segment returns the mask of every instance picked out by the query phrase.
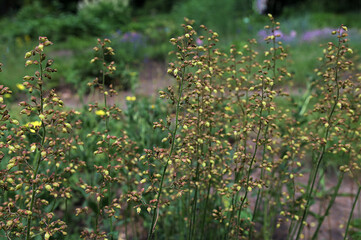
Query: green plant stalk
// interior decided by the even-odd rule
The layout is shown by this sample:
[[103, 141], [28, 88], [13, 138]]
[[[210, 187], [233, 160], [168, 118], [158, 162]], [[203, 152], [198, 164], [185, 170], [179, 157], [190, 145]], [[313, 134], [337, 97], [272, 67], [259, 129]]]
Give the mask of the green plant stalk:
[[[272, 67], [273, 79], [274, 83], [276, 79], [276, 38], [273, 38], [272, 42], [273, 46], [273, 57], [272, 59], [273, 63]], [[255, 206], [252, 218], [252, 222], [253, 222], [257, 213], [257, 211], [261, 194], [261, 189], [259, 189], [257, 195]], [[262, 161], [265, 159], [266, 143], [264, 140], [263, 146]], [[267, 124], [264, 133], [265, 139], [267, 139], [269, 124]], [[252, 232], [253, 226], [251, 223], [250, 232], [250, 239], [252, 239]], [[261, 172], [260, 179], [262, 179], [264, 174], [264, 170], [262, 168]], [[267, 115], [270, 115], [270, 107], [268, 107], [267, 111]], [[272, 23], [272, 32], [274, 35], [274, 23]], [[274, 86], [274, 85], [272, 85], [271, 88], [272, 91]], [[248, 90], [247, 92], [247, 99], [248, 97]], [[267, 208], [265, 208], [265, 211], [267, 211]]]
[[[230, 212], [228, 212], [228, 217], [227, 217], [230, 221], [228, 225], [226, 233], [225, 238], [228, 238], [228, 234], [230, 231], [232, 220], [233, 215], [234, 217], [234, 212], [236, 208], [236, 199], [238, 199], [238, 197], [239, 193], [237, 192], [238, 193], [232, 195], [232, 199], [231, 203], [232, 207], [232, 211]], [[242, 111], [243, 115], [243, 121], [242, 121], [246, 126], [246, 119], [245, 121], [246, 115], [244, 109], [240, 103], [240, 97], [237, 93], [237, 102], [240, 104], [238, 104]], [[240, 172], [237, 162], [236, 161], [235, 167], [236, 171], [234, 183], [237, 183], [239, 178]], [[235, 74], [236, 75], [232, 76], [233, 79], [237, 79], [237, 62], [235, 58], [234, 68]], [[244, 151], [245, 157], [246, 155], [246, 151], [247, 133], [245, 132]], [[247, 102], [246, 107], [248, 104], [248, 90], [246, 90], [246, 96]], [[240, 143], [238, 143], [234, 145], [238, 148], [238, 144]], [[241, 141], [239, 140], [236, 141], [239, 142]]]
[[[294, 206], [295, 208], [295, 201], [296, 203], [295, 194], [295, 181], [293, 177], [291, 182], [292, 184], [292, 192], [291, 190], [293, 202], [292, 206], [293, 205], [291, 209], [294, 211], [295, 210]], [[295, 220], [292, 218], [289, 229], [287, 237], [287, 240], [289, 240], [292, 235], [293, 227]], [[294, 158], [294, 157], [295, 156], [291, 157]]]
[[361, 186], [359, 186], [358, 189], [356, 196], [354, 200], [352, 208], [350, 212], [346, 227], [345, 233], [344, 236], [344, 240], [348, 239], [347, 238], [349, 227], [352, 219], [353, 213], [357, 203], [358, 199], [360, 195], [361, 190]]
[[[204, 205], [202, 222], [201, 227], [201, 232], [202, 230], [201, 236], [201, 240], [203, 240], [205, 231], [205, 225], [206, 215], [208, 204], [211, 186], [212, 178], [212, 174], [211, 174], [213, 166], [213, 165], [211, 162], [209, 168], [209, 173], [210, 179], [208, 180], [208, 184], [206, 198]], [[208, 51], [208, 70], [211, 66], [211, 52], [209, 48]], [[212, 156], [212, 150], [210, 150], [212, 145], [212, 143], [210, 139], [208, 145], [208, 147], [209, 155]], [[212, 125], [210, 125], [209, 130], [210, 137], [211, 136], [213, 136], [212, 129]], [[210, 85], [212, 85], [212, 78], [210, 78]], [[211, 74], [210, 70], [209, 71], [210, 75]]]
[[[262, 192], [260, 188], [257, 193], [256, 201], [252, 217], [252, 220], [251, 220], [253, 223], [256, 217], [259, 204], [261, 197], [262, 194], [263, 196], [263, 190]], [[251, 240], [253, 237], [253, 225], [252, 223], [250, 229], [249, 233], [250, 231], [249, 239]], [[263, 177], [264, 171], [263, 167], [261, 170], [260, 179], [264, 178]]]
[[[316, 240], [318, 235], [318, 233], [326, 216], [328, 216], [329, 212], [329, 211], [333, 205], [336, 198], [338, 194], [339, 189], [342, 183], [344, 176], [344, 172], [341, 172], [341, 173], [338, 178], [338, 181], [335, 188], [328, 205], [324, 215], [319, 219], [317, 228], [314, 233], [312, 239], [312, 240]], [[354, 132], [353, 130], [351, 138], [352, 139], [355, 134], [355, 130]], [[351, 120], [349, 120], [347, 126], [350, 126], [351, 124]], [[350, 157], [350, 153], [349, 153], [347, 158], [349, 159]], [[345, 154], [343, 154], [342, 158], [343, 158]], [[348, 135], [347, 133], [346, 136]], [[357, 123], [358, 125], [358, 122]]]
[[[41, 155], [39, 150], [37, 150], [35, 158], [36, 160], [37, 158], [36, 162], [36, 166], [32, 180], [34, 181], [38, 172], [41, 160]], [[32, 212], [33, 206], [35, 201], [36, 188], [36, 184], [32, 183], [32, 195], [29, 210], [30, 211]], [[30, 233], [32, 217], [32, 214], [30, 214], [28, 215], [27, 224], [27, 229], [26, 240], [29, 240], [30, 238]]]
[[[244, 136], [244, 141], [243, 143], [244, 151], [243, 151], [245, 156], [247, 156], [247, 143], [248, 135], [247, 131], [245, 131], [243, 132]], [[232, 217], [236, 208], [236, 199], [238, 199], [239, 192], [237, 192], [232, 198], [232, 215], [231, 213]], [[243, 114], [243, 122], [245, 127], [247, 126], [248, 120], [247, 114], [246, 112], [240, 104]], [[253, 60], [253, 58], [251, 58], [251, 61], [249, 66], [246, 66], [247, 72], [247, 79], [249, 79], [251, 74], [251, 68]], [[248, 106], [249, 100], [249, 98], [248, 87], [245, 91], [245, 99], [246, 101], [245, 106]], [[237, 170], [235, 178], [235, 183], [237, 183], [239, 179], [240, 174], [240, 170]], [[231, 226], [231, 224], [229, 224], [228, 231], [227, 231], [228, 233]], [[238, 102], [240, 102], [239, 96], [237, 94]], [[235, 70], [237, 70], [236, 66], [236, 62], [235, 65]], [[236, 165], [236, 169], [238, 169], [237, 167], [237, 163]], [[252, 52], [251, 55], [252, 57]]]
[[[296, 239], [297, 240], [299, 239], [304, 225], [303, 223], [305, 219], [308, 214], [308, 210], [310, 206], [310, 203], [316, 180], [316, 179], [321, 162], [325, 153], [326, 148], [327, 140], [328, 139], [331, 126], [331, 119], [335, 110], [337, 104], [339, 99], [339, 95], [338, 76], [338, 67], [336, 64], [335, 68], [336, 96], [336, 98], [333, 105], [329, 115], [328, 117], [329, 125], [326, 129], [325, 138], [326, 142], [322, 147], [321, 151], [317, 160], [317, 162], [315, 170], [312, 181], [311, 187], [307, 196], [306, 205], [300, 222], [300, 226], [297, 234]], [[340, 43], [339, 41], [336, 62], [337, 65], [338, 61], [340, 53]]]
[[[200, 156], [199, 152], [202, 147], [200, 143], [197, 143], [196, 159], [197, 163], [196, 167], [195, 186], [195, 191], [193, 204], [192, 211], [192, 219], [190, 227], [190, 233], [189, 239], [192, 239], [194, 234], [195, 225], [196, 215], [197, 206], [198, 190], [199, 170], [199, 162]], [[200, 103], [201, 96], [198, 95], [197, 100], [198, 107], [196, 108], [198, 109], [197, 114], [197, 136], [199, 136], [201, 131], [200, 126], [201, 114], [199, 110], [201, 108]], [[203, 93], [202, 96], [203, 98]]]
[[[102, 84], [103, 90], [104, 106], [106, 110], [108, 109], [107, 102], [107, 94], [105, 90], [105, 66], [106, 64], [104, 55], [105, 57], [104, 45], [102, 48], [102, 61], [103, 65], [102, 74]], [[108, 181], [108, 204], [110, 208], [112, 201], [112, 183]], [[110, 152], [110, 139], [107, 138], [107, 154], [108, 166], [110, 166], [111, 166]], [[110, 232], [110, 239], [113, 240], [113, 225], [112, 216], [109, 216]], [[110, 130], [109, 127], [109, 117], [106, 113], [105, 118], [106, 130], [109, 135]], [[109, 176], [111, 176], [111, 167], [109, 169]]]
[[[257, 193], [257, 196], [255, 206], [252, 217], [252, 222], [254, 221], [257, 214], [257, 212], [259, 204], [261, 192], [261, 189], [259, 189]], [[260, 177], [261, 176], [262, 177], [264, 173], [262, 172], [264, 172], [262, 168], [261, 173]], [[252, 228], [251, 229], [252, 231]]]
[[[40, 150], [37, 150], [36, 155], [35, 153], [36, 164], [31, 186], [32, 192], [30, 205], [29, 210], [32, 214], [29, 214], [27, 223], [26, 240], [30, 240], [30, 236], [31, 222], [33, 214], [32, 215], [35, 200], [36, 190], [36, 185], [34, 182], [38, 173], [41, 161], [41, 150], [42, 150], [45, 142], [46, 131], [44, 122], [45, 121], [41, 120], [41, 124], [43, 132], [41, 139], [41, 141]], [[40, 101], [40, 111], [38, 115], [43, 114], [44, 110], [43, 95], [43, 85], [39, 83]], [[41, 79], [43, 79], [43, 69], [41, 57], [41, 53], [39, 56], [39, 63], [40, 61], [39, 67]]]
[[99, 224], [100, 206], [99, 201], [97, 201], [97, 209], [95, 221], [95, 231], [96, 237], [97, 239], [98, 231]]
[[185, 70], [183, 67], [182, 73], [181, 80], [179, 85], [178, 92], [179, 95], [177, 101], [176, 111], [175, 126], [174, 130], [172, 134], [172, 139], [170, 151], [168, 158], [163, 168], [162, 176], [161, 179], [159, 189], [157, 196], [157, 200], [155, 204], [156, 205], [154, 210], [153, 211], [152, 223], [151, 224], [148, 235], [148, 240], [152, 239], [155, 229], [156, 219], [157, 213], [159, 209], [159, 203], [162, 191], [165, 174], [170, 160], [174, 150], [175, 146], [175, 141], [176, 133], [178, 129], [179, 113], [180, 105], [183, 89], [183, 85]]
[[[272, 42], [273, 46], [273, 56], [272, 61], [273, 63], [272, 68], [273, 78], [273, 82], [277, 81], [276, 80], [276, 38], [273, 38]], [[258, 207], [259, 201], [259, 197], [263, 195], [259, 193], [263, 190], [259, 189], [257, 195], [257, 197], [253, 215], [252, 217], [252, 221], [253, 221], [257, 212], [256, 211]], [[266, 140], [265, 142], [264, 140], [263, 147], [262, 160], [263, 162], [265, 158], [266, 146]], [[264, 208], [265, 216], [264, 227], [267, 228], [268, 226], [268, 222], [266, 222], [267, 210], [269, 209], [266, 207]], [[268, 134], [269, 124], [267, 124], [264, 131], [265, 140], [268, 138]], [[261, 172], [260, 179], [264, 178], [264, 173], [263, 168]], [[274, 23], [272, 23], [272, 34], [275, 34]], [[267, 112], [267, 116], [271, 115], [270, 114], [270, 107], [268, 107]], [[250, 235], [252, 235], [252, 231], [253, 225], [251, 225], [250, 231]], [[274, 85], [272, 85], [270, 90], [273, 90]], [[267, 233], [264, 237], [268, 237]]]
[[[305, 219], [308, 214], [308, 207], [309, 209], [311, 199], [315, 184], [318, 171], [326, 149], [326, 145], [325, 143], [322, 147], [321, 152], [317, 160], [317, 163], [314, 174], [313, 175], [310, 189], [306, 199], [306, 205], [300, 222], [300, 226], [297, 233], [296, 240], [297, 240], [300, 238], [301, 232], [302, 232], [304, 223], [303, 223]], [[329, 128], [329, 126], [326, 131], [326, 139], [328, 138]]]
[[[262, 122], [260, 118], [259, 125], [259, 130], [257, 134], [256, 141], [255, 149], [252, 157], [251, 162], [247, 175], [246, 188], [246, 192], [239, 209], [237, 221], [237, 225], [238, 225], [240, 216], [242, 209], [244, 203], [248, 193], [249, 180], [251, 171], [252, 170], [252, 166], [254, 162], [258, 147], [258, 143], [262, 127]], [[265, 88], [264, 84], [264, 80], [262, 77], [262, 85], [261, 98], [261, 102], [263, 102], [264, 98], [264, 88]], [[273, 69], [274, 79], [276, 75], [275, 70], [275, 54], [274, 56], [274, 65]], [[264, 109], [263, 105], [262, 103], [259, 116], [261, 117]], [[248, 104], [248, 91], [246, 91], [246, 100]], [[274, 55], [275, 53], [275, 38], [273, 42], [274, 46]], [[268, 124], [267, 126], [265, 131], [269, 130], [268, 129]], [[245, 141], [245, 146], [246, 144], [246, 139]]]
[[319, 219], [317, 228], [316, 229], [312, 237], [312, 240], [316, 240], [318, 235], [318, 233], [326, 216], [328, 216], [329, 212], [329, 211], [333, 205], [338, 193], [340, 187], [343, 180], [344, 174], [344, 172], [342, 172], [339, 176], [337, 184], [335, 189], [332, 195], [331, 200], [330, 200], [326, 210], [323, 216]]
[[[43, 120], [41, 120], [42, 124], [42, 131], [43, 129], [40, 150], [37, 150], [35, 157], [36, 161], [36, 165], [32, 180], [32, 195], [29, 210], [31, 213], [28, 217], [27, 222], [27, 227], [26, 240], [30, 240], [30, 233], [32, 217], [33, 214], [32, 214], [33, 209], [35, 200], [36, 190], [36, 185], [34, 182], [38, 173], [41, 161], [41, 150], [42, 150], [45, 142], [46, 132], [46, 130], [45, 125]], [[43, 91], [42, 84], [39, 84], [40, 99], [41, 101], [40, 106], [40, 110], [39, 115], [44, 113], [43, 112]], [[43, 70], [41, 54], [39, 56], [39, 62], [40, 62], [39, 66], [41, 81], [43, 78]]]
[[[259, 197], [263, 195], [264, 194], [260, 194], [262, 191], [262, 189], [259, 189], [257, 195], [257, 197], [255, 205], [254, 212], [252, 218], [252, 223], [256, 215], [259, 203]], [[266, 148], [266, 141], [264, 141], [263, 145], [262, 160], [263, 162], [265, 158]], [[268, 132], [269, 124], [267, 124], [265, 128], [264, 135], [265, 136], [265, 140], [268, 138]], [[264, 172], [265, 173], [263, 168], [262, 167], [260, 178], [261, 180], [264, 176]], [[265, 217], [267, 214], [268, 209], [266, 206], [264, 209]], [[253, 225], [251, 223], [250, 232], [250, 237], [252, 234]], [[268, 227], [268, 222], [264, 221], [265, 224], [264, 225], [265, 228]], [[268, 107], [267, 113], [268, 111], [267, 115], [270, 115], [270, 110]]]
[[[291, 239], [295, 238], [293, 236], [297, 233], [297, 229], [299, 228], [300, 223], [299, 221], [294, 224], [291, 224], [290, 227], [289, 232], [292, 233], [290, 239]], [[313, 177], [315, 173], [315, 169], [313, 167], [311, 170], [310, 176], [307, 183], [306, 194], [310, 191], [310, 188]], [[313, 154], [312, 159], [316, 158], [315, 157], [313, 152]], [[294, 227], [293, 229], [291, 228]]]
[[[206, 198], [203, 211], [203, 217], [201, 227], [202, 232], [201, 235], [201, 240], [205, 239], [204, 238], [205, 230], [205, 225], [206, 215], [208, 204], [210, 192], [211, 186], [211, 182], [212, 178], [210, 178], [208, 183], [207, 192]], [[211, 163], [209, 173], [211, 177], [211, 175], [212, 165]]]
[[195, 227], [196, 213], [197, 206], [198, 190], [198, 185], [197, 185], [199, 170], [199, 163], [197, 160], [196, 175], [196, 183], [193, 203], [192, 210], [192, 215], [189, 234], [189, 240], [193, 239], [194, 231]]
[[[204, 205], [203, 213], [203, 217], [201, 227], [202, 232], [201, 235], [201, 240], [203, 240], [204, 239], [205, 227], [206, 213], [208, 208], [208, 204], [210, 193], [212, 178], [212, 174], [211, 174], [213, 166], [213, 165], [211, 162], [209, 168], [209, 173], [208, 173], [210, 177], [208, 181], [208, 184], [206, 198]], [[212, 151], [210, 149], [211, 145], [211, 141], [209, 141], [209, 147], [208, 151], [210, 152], [210, 156], [212, 155]], [[210, 132], [212, 135], [212, 126], [210, 126]]]
[[[341, 172], [341, 173], [338, 178], [338, 181], [335, 188], [328, 205], [326, 210], [323, 216], [319, 219], [317, 228], [314, 233], [312, 239], [312, 240], [316, 240], [318, 235], [318, 233], [326, 216], [328, 216], [329, 212], [329, 211], [333, 205], [338, 194], [339, 189], [342, 183], [344, 176], [344, 172]], [[355, 135], [355, 131], [353, 131], [351, 138]], [[350, 126], [351, 122], [351, 120], [350, 120], [347, 125], [348, 126]], [[348, 160], [350, 157], [350, 152], [348, 155]], [[343, 158], [345, 154], [344, 153], [342, 158]]]
[[[240, 216], [242, 211], [243, 205], [247, 197], [248, 193], [249, 182], [253, 164], [255, 160], [255, 158], [258, 148], [258, 143], [260, 136], [260, 135], [262, 128], [262, 121], [260, 117], [259, 124], [259, 129], [257, 133], [255, 148], [253, 154], [250, 164], [247, 174], [246, 187], [246, 191], [244, 196], [241, 202], [240, 207], [238, 211], [237, 223], [237, 227], [239, 224]], [[264, 81], [262, 77], [262, 85], [261, 102], [263, 101], [264, 97]], [[263, 104], [261, 104], [261, 107], [259, 116], [261, 117], [264, 109]]]
[[9, 235], [7, 231], [5, 229], [4, 232], [6, 236], [7, 240], [12, 240]]
[[[68, 199], [66, 196], [65, 201], [65, 222], [68, 223], [69, 221], [69, 216], [70, 218], [69, 213], [68, 203]], [[71, 154], [70, 156], [71, 150], [70, 146], [68, 149], [67, 155], [68, 153], [68, 159], [71, 159]], [[67, 185], [65, 186], [70, 187], [69, 181], [67, 179], [66, 184]], [[73, 134], [71, 134], [71, 138], [73, 138]]]
[[270, 238], [269, 223], [270, 218], [268, 212], [269, 205], [269, 201], [267, 201], [267, 196], [266, 198], [263, 214], [263, 220], [264, 226], [262, 228], [263, 236], [265, 240], [268, 240]]

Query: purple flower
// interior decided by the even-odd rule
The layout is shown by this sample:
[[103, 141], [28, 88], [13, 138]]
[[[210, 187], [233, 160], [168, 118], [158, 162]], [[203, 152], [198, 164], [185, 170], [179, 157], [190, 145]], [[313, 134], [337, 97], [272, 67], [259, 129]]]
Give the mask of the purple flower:
[[302, 39], [303, 41], [307, 41], [307, 42], [322, 38], [326, 38], [330, 36], [332, 31], [334, 31], [333, 29], [329, 28], [322, 28], [324, 29], [319, 29], [308, 31], [307, 31], [303, 34]]
[[[279, 30], [275, 30], [274, 33], [274, 35], [278, 36], [276, 38], [279, 40], [287, 42], [290, 42], [296, 39], [297, 33], [295, 30], [292, 30], [288, 35], [283, 33], [283, 32]], [[258, 32], [258, 36], [263, 40], [267, 38], [268, 36], [272, 35], [271, 31], [262, 30]]]
[[[258, 36], [259, 36], [264, 39], [273, 34], [272, 33], [271, 31], [261, 30], [258, 32]], [[280, 35], [278, 36], [277, 37], [277, 38], [282, 39], [284, 36], [283, 32], [279, 30], [275, 30], [274, 33], [274, 35]]]
[[203, 41], [201, 39], [197, 38], [196, 41], [196, 43], [198, 46], [203, 45]]

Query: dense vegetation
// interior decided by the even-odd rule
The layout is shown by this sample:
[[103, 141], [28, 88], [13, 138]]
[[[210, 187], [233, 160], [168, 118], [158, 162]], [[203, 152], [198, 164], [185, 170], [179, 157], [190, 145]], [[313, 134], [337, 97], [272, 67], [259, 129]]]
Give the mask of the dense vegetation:
[[[160, 8], [160, 12], [173, 9], [174, 20], [165, 14], [149, 17], [145, 6], [142, 11], [124, 1], [84, 1], [77, 11], [48, 14], [54, 8], [43, 5], [41, 1], [25, 6], [13, 18], [1, 19], [0, 24], [4, 28], [0, 80], [0, 135], [0, 237], [6, 239], [274, 239], [323, 239], [331, 229], [327, 227], [340, 199], [347, 193], [351, 203], [339, 217], [338, 237], [358, 239], [361, 226], [356, 207], [361, 190], [359, 179], [361, 152], [360, 139], [361, 79], [357, 40], [361, 37], [354, 22], [357, 14], [339, 15], [330, 23], [327, 13], [311, 13], [305, 18], [294, 16], [282, 27], [270, 13], [265, 18], [245, 10], [242, 17], [234, 15], [235, 1], [227, 0], [228, 4], [218, 16], [207, 17], [207, 4], [218, 8], [217, 1], [190, 1]], [[145, 60], [168, 62], [169, 87], [160, 90], [158, 99], [136, 95], [138, 73]], [[83, 96], [98, 93], [99, 99], [80, 108], [73, 109], [65, 105], [61, 97], [64, 85]], [[133, 95], [127, 96], [124, 104], [117, 102], [116, 94], [125, 89], [131, 89]], [[186, 19], [180, 28], [175, 18], [189, 14], [198, 16], [202, 22]], [[327, 24], [337, 25], [340, 20], [354, 27], [324, 25], [326, 20], [314, 22], [314, 18], [327, 19]], [[219, 20], [223, 14], [239, 19], [231, 24]], [[341, 189], [344, 183], [355, 187], [348, 192]], [[221, 33], [208, 29], [203, 22], [219, 29]], [[196, 14], [191, 6], [197, 6], [201, 14]], [[155, 1], [153, 7], [157, 9], [162, 1]], [[95, 35], [104, 36], [94, 42]]]

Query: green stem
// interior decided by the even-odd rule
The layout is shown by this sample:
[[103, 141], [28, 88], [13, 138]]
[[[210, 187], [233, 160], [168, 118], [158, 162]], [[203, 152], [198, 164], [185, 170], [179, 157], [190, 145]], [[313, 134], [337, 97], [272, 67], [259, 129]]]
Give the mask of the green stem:
[[[34, 182], [37, 176], [39, 169], [41, 161], [41, 152], [43, 149], [44, 144], [46, 135], [46, 131], [44, 122], [45, 121], [41, 120], [42, 124], [42, 132], [40, 149], [37, 149], [36, 156], [35, 154], [36, 164], [35, 171], [33, 172], [32, 183], [32, 195], [29, 210], [31, 212], [28, 216], [27, 223], [27, 227], [26, 240], [29, 240], [30, 238], [31, 223], [33, 214], [32, 212], [33, 210], [35, 200], [36, 190], [36, 183]], [[41, 83], [40, 85], [39, 83], [40, 101], [40, 108], [39, 115], [44, 113], [43, 112], [43, 89], [42, 87], [43, 83]], [[42, 82], [43, 78], [42, 54], [39, 54], [39, 60], [40, 64], [39, 65], [40, 75], [40, 79]]]
[[[108, 111], [107, 100], [107, 93], [105, 90], [105, 72], [106, 68], [105, 55], [105, 50], [103, 45], [102, 48], [102, 65], [103, 63], [102, 70], [102, 85], [103, 89], [104, 105], [106, 112]], [[107, 138], [107, 152], [106, 150], [109, 169], [109, 177], [111, 177], [111, 166], [110, 147], [110, 140], [111, 139]], [[107, 185], [108, 189], [108, 205], [110, 208], [112, 201], [112, 183], [109, 181]], [[109, 216], [110, 232], [110, 239], [113, 240], [113, 225], [112, 216]], [[106, 131], [108, 135], [110, 131], [109, 124], [109, 117], [106, 113], [105, 117]]]
[[359, 197], [360, 195], [361, 190], [361, 186], [359, 186], [356, 196], [354, 200], [352, 208], [350, 212], [346, 227], [344, 238], [344, 240], [348, 239], [347, 238], [349, 227], [352, 219], [353, 213]]
[[196, 213], [197, 206], [198, 190], [198, 184], [197, 186], [198, 180], [199, 167], [199, 163], [197, 160], [196, 174], [195, 185], [195, 192], [193, 201], [192, 212], [191, 224], [190, 225], [189, 235], [188, 239], [191, 240], [193, 237], [195, 227]]
[[343, 180], [344, 174], [344, 172], [342, 172], [339, 176], [337, 184], [328, 205], [324, 215], [319, 219], [317, 228], [316, 229], [313, 235], [312, 240], [316, 240], [318, 235], [318, 233], [326, 216], [328, 216], [329, 212], [329, 211], [333, 205], [338, 193], [340, 187]]
[[97, 203], [97, 209], [96, 213], [95, 226], [95, 231], [96, 237], [94, 238], [97, 238], [98, 234], [99, 219], [100, 211], [100, 205], [98, 200]]
[[179, 113], [181, 98], [182, 97], [183, 85], [185, 71], [184, 67], [183, 69], [181, 79], [178, 90], [179, 95], [177, 101], [176, 111], [175, 126], [174, 130], [172, 134], [172, 139], [170, 151], [166, 162], [164, 166], [160, 183], [159, 190], [157, 196], [157, 200], [155, 204], [156, 205], [154, 210], [153, 211], [153, 216], [151, 225], [149, 231], [147, 240], [148, 239], [149, 240], [153, 238], [153, 236], [155, 229], [157, 214], [159, 210], [159, 203], [162, 192], [163, 184], [166, 171], [175, 147], [176, 134], [178, 129]]
[[[252, 217], [252, 221], [253, 223], [256, 217], [259, 204], [261, 197], [262, 192], [260, 188], [257, 193], [257, 196], [255, 205]], [[250, 229], [249, 233], [250, 231], [249, 239], [252, 239], [253, 237], [253, 225], [252, 223]], [[260, 178], [261, 179], [263, 178], [264, 170], [262, 167]]]
[[314, 184], [315, 184], [321, 162], [325, 153], [326, 148], [326, 144], [329, 136], [331, 125], [331, 119], [335, 110], [337, 104], [339, 99], [339, 95], [338, 76], [338, 67], [337, 65], [340, 54], [340, 42], [339, 40], [337, 55], [336, 56], [335, 76], [336, 96], [335, 100], [328, 117], [328, 126], [326, 129], [325, 137], [324, 138], [326, 142], [322, 145], [322, 148], [318, 158], [312, 181], [311, 187], [307, 196], [306, 205], [300, 222], [300, 226], [298, 231], [297, 234], [296, 240], [298, 240], [299, 239], [302, 232], [304, 226], [304, 222], [308, 214], [308, 212], [310, 205], [312, 195], [314, 188]]
[[[205, 228], [204, 229], [206, 217], [206, 213], [208, 205], [209, 198], [211, 185], [211, 179], [209, 179], [206, 198], [204, 209], [203, 212], [203, 216], [201, 228], [202, 232], [201, 236], [201, 240], [205, 239], [204, 238]], [[212, 168], [212, 166], [210, 169], [210, 173]]]
[[241, 202], [239, 210], [238, 209], [237, 226], [238, 226], [240, 218], [241, 213], [242, 211], [243, 205], [247, 197], [248, 193], [249, 182], [253, 164], [255, 160], [256, 155], [258, 148], [258, 143], [260, 136], [260, 135], [262, 128], [262, 119], [261, 119], [264, 108], [262, 103], [264, 99], [264, 80], [262, 77], [262, 82], [261, 101], [261, 107], [259, 115], [260, 117], [259, 124], [258, 128], [259, 127], [256, 138], [255, 144], [255, 148], [253, 154], [247, 174], [247, 176], [245, 194]]
[[30, 238], [31, 220], [32, 222], [32, 212], [35, 200], [36, 190], [36, 185], [34, 182], [36, 178], [36, 176], [38, 172], [41, 160], [41, 155], [39, 150], [37, 150], [35, 158], [37, 158], [36, 163], [36, 168], [33, 174], [34, 174], [32, 180], [32, 195], [29, 210], [31, 213], [31, 214], [28, 215], [27, 224], [27, 229], [26, 240], [29, 240]]

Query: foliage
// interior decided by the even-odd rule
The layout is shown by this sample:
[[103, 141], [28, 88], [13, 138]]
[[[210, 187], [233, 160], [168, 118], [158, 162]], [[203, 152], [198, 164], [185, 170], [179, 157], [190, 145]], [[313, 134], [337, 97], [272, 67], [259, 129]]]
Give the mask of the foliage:
[[239, 23], [238, 19], [248, 17], [253, 14], [252, 7], [252, 1], [246, 0], [239, 1], [231, 0], [222, 1], [210, 0], [211, 1], [203, 0], [198, 1], [194, 0], [189, 0], [182, 3], [177, 4], [173, 9], [174, 14], [179, 22], [185, 15], [189, 18], [194, 19], [198, 22], [202, 22], [206, 25], [213, 26], [216, 31], [221, 33], [225, 35], [232, 35], [237, 32], [239, 27], [243, 27]]
[[[32, 68], [34, 72], [23, 76], [23, 84], [17, 87], [25, 92], [26, 100], [20, 102], [20, 118], [10, 114], [7, 97], [13, 93], [7, 86], [0, 85], [1, 118], [0, 165], [0, 236], [5, 239], [94, 239], [116, 239], [120, 238], [147, 239], [269, 239], [283, 230], [289, 239], [301, 239], [306, 232], [315, 240], [339, 193], [341, 184], [346, 176], [357, 184], [357, 192], [345, 226], [345, 237], [356, 234], [357, 221], [351, 221], [361, 190], [358, 178], [360, 154], [360, 117], [361, 76], [353, 71], [352, 50], [348, 44], [348, 29], [343, 25], [332, 32], [334, 39], [326, 44], [306, 91], [301, 98], [284, 87], [294, 78], [289, 71], [288, 53], [282, 42], [280, 23], [268, 14], [269, 23], [266, 27], [265, 44], [259, 44], [255, 38], [238, 45], [233, 45], [225, 51], [218, 46], [219, 34], [201, 25], [196, 32], [193, 21], [186, 19], [180, 36], [171, 38], [173, 57], [167, 72], [177, 81], [174, 85], [160, 91], [160, 100], [153, 101], [128, 95], [125, 108], [109, 103], [116, 94], [117, 68], [117, 51], [110, 45], [124, 44], [117, 39], [124, 37], [124, 33], [97, 41], [92, 56], [78, 68], [83, 69], [86, 62], [91, 66], [93, 78], [86, 85], [102, 95], [102, 101], [93, 103], [79, 110], [69, 110], [54, 90], [49, 90], [49, 82], [57, 72], [54, 61], [48, 58], [48, 50], [53, 43], [46, 37], [39, 37], [36, 47], [25, 53], [25, 66]], [[325, 174], [330, 164], [335, 168], [336, 185], [330, 189], [325, 186]], [[325, 204], [326, 210], [317, 213], [310, 207], [314, 204]], [[130, 33], [129, 38], [140, 36]]]

